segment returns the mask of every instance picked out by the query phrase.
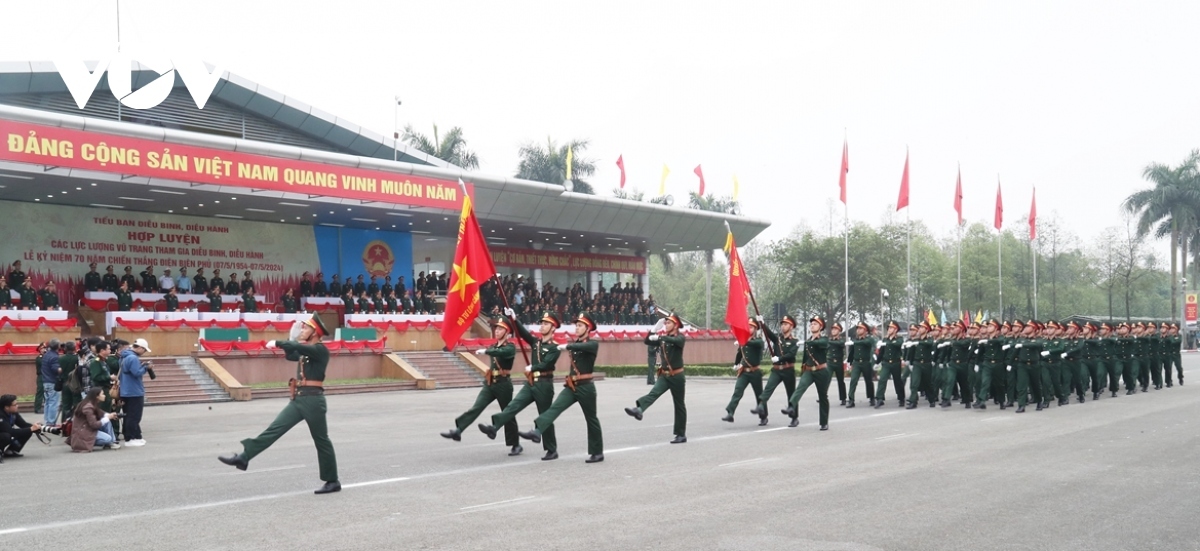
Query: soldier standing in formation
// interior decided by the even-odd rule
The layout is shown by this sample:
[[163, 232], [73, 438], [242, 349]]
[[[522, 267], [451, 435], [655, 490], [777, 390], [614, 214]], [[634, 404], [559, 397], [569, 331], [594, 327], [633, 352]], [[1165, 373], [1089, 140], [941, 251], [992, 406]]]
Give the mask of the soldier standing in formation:
[[[533, 348], [532, 362], [525, 370], [526, 383], [502, 411], [492, 416], [490, 424], [479, 424], [478, 428], [491, 439], [495, 439], [498, 426], [506, 426], [515, 422], [516, 415], [531, 403], [535, 403], [539, 415], [544, 414], [551, 406], [554, 400], [553, 380], [560, 351], [554, 339], [554, 332], [562, 325], [553, 313], [545, 313], [540, 321], [540, 336], [536, 337], [529, 333], [526, 328], [515, 321], [515, 312], [510, 308], [506, 308], [504, 312], [511, 324], [516, 326], [519, 336]], [[542, 433], [542, 444], [546, 453], [542, 461], [558, 459], [557, 446], [553, 425], [548, 425]]]
[[682, 323], [678, 315], [672, 314], [657, 323], [654, 329], [646, 338], [644, 342], [647, 346], [657, 343], [663, 366], [659, 369], [659, 378], [649, 393], [637, 400], [634, 408], [625, 408], [626, 413], [638, 420], [642, 420], [644, 412], [663, 394], [669, 390], [674, 404], [674, 438], [670, 444], [687, 443], [686, 433], [687, 413], [685, 402], [685, 376], [682, 356], [686, 338], [680, 333]]

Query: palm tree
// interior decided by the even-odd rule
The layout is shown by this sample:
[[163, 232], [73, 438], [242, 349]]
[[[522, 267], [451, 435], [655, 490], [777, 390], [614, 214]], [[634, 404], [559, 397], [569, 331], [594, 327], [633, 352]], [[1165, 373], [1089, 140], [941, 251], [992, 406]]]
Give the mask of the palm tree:
[[466, 148], [466, 141], [460, 127], [453, 127], [443, 138], [439, 138], [438, 126], [433, 124], [433, 139], [414, 130], [413, 125], [406, 125], [402, 140], [420, 151], [459, 167], [470, 170], [477, 169], [479, 164], [476, 154]]
[[[711, 194], [701, 196], [695, 192], [689, 192], [688, 208], [691, 209], [730, 214], [735, 214], [738, 209], [738, 202], [729, 197], [716, 197]], [[706, 291], [706, 327], [711, 327], [711, 273], [714, 260], [714, 249], [705, 250], [706, 271], [705, 275]]]
[[595, 170], [594, 161], [579, 156], [589, 145], [588, 140], [574, 140], [557, 146], [552, 139], [548, 138], [545, 149], [530, 142], [519, 149], [520, 160], [516, 177], [524, 179], [554, 184], [562, 184], [566, 177], [566, 157], [569, 149], [573, 151], [572, 176], [573, 192], [595, 195], [594, 189], [580, 177], [591, 176]]
[[1176, 255], [1182, 256], [1182, 272], [1186, 273], [1188, 245], [1188, 239], [1196, 234], [1200, 223], [1200, 150], [1193, 150], [1179, 166], [1173, 167], [1159, 163], [1152, 163], [1143, 170], [1143, 177], [1155, 185], [1151, 188], [1136, 192], [1127, 197], [1123, 204], [1126, 211], [1137, 216], [1137, 232], [1139, 237], [1144, 237], [1153, 232], [1156, 238], [1170, 236], [1171, 258], [1172, 319], [1176, 319], [1178, 304], [1179, 268]]
[[645, 195], [643, 191], [636, 189], [629, 191], [618, 188], [613, 188], [613, 195], [615, 198], [641, 202], [643, 200]]

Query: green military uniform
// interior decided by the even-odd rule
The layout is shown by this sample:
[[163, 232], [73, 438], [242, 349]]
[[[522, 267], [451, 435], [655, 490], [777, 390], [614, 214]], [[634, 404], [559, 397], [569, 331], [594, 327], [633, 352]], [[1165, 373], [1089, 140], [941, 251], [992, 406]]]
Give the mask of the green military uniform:
[[1082, 368], [1087, 370], [1090, 381], [1090, 388], [1093, 400], [1097, 400], [1107, 378], [1106, 360], [1104, 343], [1095, 333], [1082, 340], [1083, 349], [1081, 357]]
[[845, 359], [847, 352], [848, 342], [844, 333], [839, 332], [838, 337], [829, 337], [830, 343], [827, 354], [827, 364], [831, 372], [831, 379], [836, 379], [838, 388], [840, 405], [846, 405], [847, 401], [847, 391], [845, 379]]
[[[998, 335], [976, 341], [976, 357], [979, 363], [972, 368], [976, 376], [972, 384], [976, 390], [975, 409], [985, 409], [993, 389], [993, 378], [999, 378], [1003, 380], [1006, 376], [1006, 355], [1010, 346], [1003, 337]], [[1007, 397], [1002, 393], [997, 396], [1003, 408]]]
[[[494, 439], [496, 426], [515, 424], [515, 416], [530, 404], [535, 403], [539, 415], [545, 413], [552, 405], [554, 398], [553, 380], [557, 362], [560, 356], [557, 344], [552, 340], [547, 342], [533, 335], [522, 324], [515, 324], [520, 337], [532, 347], [533, 357], [525, 384], [517, 394], [501, 412], [492, 416], [490, 426], [480, 425], [480, 429]], [[557, 455], [557, 447], [554, 427], [550, 424], [543, 433], [542, 443], [548, 457]], [[556, 329], [559, 323], [555, 319], [550, 322]]]
[[131, 311], [133, 306], [133, 301], [132, 294], [127, 290], [123, 291], [119, 289], [116, 293], [117, 309], [120, 311]]
[[84, 288], [85, 292], [95, 292], [100, 290], [102, 285], [102, 279], [100, 274], [94, 270], [91, 270], [85, 274], [84, 283]]
[[1137, 346], [1136, 339], [1131, 336], [1127, 335], [1116, 338], [1119, 344], [1119, 352], [1118, 356], [1121, 363], [1121, 375], [1125, 385], [1127, 395], [1131, 395], [1136, 392], [1137, 378], [1137, 366], [1134, 358], [1137, 353]]
[[[731, 423], [734, 419], [734, 413], [737, 406], [740, 402], [748, 385], [752, 388], [756, 405], [758, 404], [762, 393], [762, 373], [761, 366], [764, 347], [764, 340], [760, 337], [755, 337], [747, 340], [745, 344], [738, 347], [734, 362], [737, 375], [734, 391], [730, 401], [726, 408], [727, 416], [722, 419]], [[765, 415], [760, 414], [760, 418], [764, 420], [760, 424], [765, 425]]]
[[284, 312], [289, 314], [297, 312], [297, 300], [293, 295], [289, 294], [285, 294], [281, 299], [283, 304]]
[[[1007, 397], [1006, 401], [1008, 406], [1013, 406], [1016, 402], [1016, 398], [1018, 390], [1018, 381], [1020, 373], [1019, 360], [1018, 362], [1019, 354], [1023, 346], [1023, 339], [1016, 335], [1005, 338], [1005, 343], [1009, 345], [1005, 358], [1006, 365], [1005, 366], [1006, 373], [1003, 385], [1006, 390]], [[1020, 343], [1022, 347], [1017, 347]], [[1010, 365], [1013, 369], [1008, 369]]]
[[348, 293], [342, 295], [344, 314], [354, 314], [356, 311], [356, 302], [353, 296]]
[[102, 290], [106, 292], [116, 292], [119, 287], [119, 279], [115, 274], [107, 273], [102, 276]]
[[1067, 389], [1062, 386], [1063, 355], [1068, 347], [1063, 338], [1055, 337], [1044, 342], [1042, 360], [1039, 364], [1042, 377], [1043, 391], [1043, 402], [1048, 402], [1049, 397], [1056, 397], [1061, 405], [1067, 400]]
[[12, 304], [11, 291], [7, 286], [0, 286], [0, 309], [7, 309], [11, 308]]
[[398, 304], [397, 300], [393, 295], [389, 295], [385, 300], [386, 308], [387, 313], [398, 313]]
[[822, 337], [805, 341], [801, 363], [803, 372], [799, 379], [797, 387], [789, 399], [789, 408], [782, 411], [793, 419], [789, 425], [793, 427], [798, 426], [798, 404], [806, 390], [815, 383], [817, 388], [819, 408], [819, 420], [822, 431], [827, 429], [829, 410], [828, 389], [831, 382], [832, 376], [827, 363], [830, 344], [830, 338]]
[[252, 292], [248, 291], [242, 294], [243, 312], [248, 313], [257, 313], [257, 304], [255, 296]]
[[936, 403], [933, 365], [937, 343], [932, 339], [927, 337], [911, 342], [910, 347], [911, 352], [910, 369], [910, 384], [908, 402], [908, 409], [915, 408], [920, 399], [920, 395], [924, 395], [931, 407]]
[[27, 286], [20, 286], [18, 289], [22, 309], [32, 310], [38, 307], [37, 294], [35, 290]]
[[[521, 433], [521, 437], [530, 439], [536, 442], [540, 441], [542, 432], [550, 430], [558, 416], [577, 401], [587, 424], [589, 463], [603, 461], [603, 440], [601, 426], [597, 415], [596, 390], [591, 379], [600, 343], [590, 340], [587, 335], [561, 347], [568, 351], [571, 367], [567, 382], [549, 409], [539, 415], [535, 421], [535, 427], [532, 431]], [[584, 314], [577, 318], [576, 323], [585, 323], [594, 332], [596, 324]]]
[[[71, 380], [79, 375], [75, 372], [79, 367], [79, 359], [77, 355], [64, 353], [59, 360], [61, 371], [59, 379], [63, 384], [63, 388], [60, 409], [61, 418], [64, 423], [67, 420], [71, 419], [74, 409], [82, 400], [80, 388], [77, 384], [71, 384]], [[71, 386], [76, 386], [75, 390], [70, 389]]]
[[1173, 387], [1171, 365], [1173, 364], [1177, 372], [1179, 384], [1183, 385], [1183, 374], [1181, 362], [1181, 357], [1182, 335], [1174, 334], [1164, 339], [1164, 366], [1166, 382], [1167, 387]]
[[786, 394], [789, 398], [795, 389], [795, 371], [794, 367], [799, 350], [799, 340], [792, 336], [782, 337], [775, 334], [764, 324], [763, 328], [766, 338], [775, 343], [778, 361], [773, 360], [771, 372], [766, 385], [759, 397], [758, 407], [753, 413], [758, 414], [761, 419], [765, 419], [768, 411], [768, 401], [780, 383], [783, 383]]
[[943, 401], [949, 400], [956, 385], [961, 388], [960, 399], [969, 409], [972, 402], [972, 387], [969, 374], [973, 373], [972, 354], [976, 341], [965, 337], [956, 339], [952, 339], [947, 346], [947, 367], [945, 380], [943, 381], [942, 396]]
[[1124, 367], [1124, 345], [1115, 333], [1110, 333], [1110, 335], [1101, 339], [1103, 344], [1105, 361], [1105, 365], [1108, 377], [1108, 389], [1112, 396], [1117, 398], [1120, 387], [1120, 379], [1123, 373]]
[[1015, 368], [1017, 373], [1016, 400], [1019, 407], [1018, 413], [1023, 412], [1030, 397], [1038, 404], [1038, 410], [1042, 409], [1041, 402], [1043, 398], [1042, 380], [1040, 373], [1041, 354], [1044, 350], [1045, 343], [1037, 338], [1020, 339], [1013, 345], [1013, 349], [1017, 351]]
[[1066, 387], [1066, 394], [1068, 398], [1072, 390], [1076, 395], [1077, 401], [1082, 404], [1085, 400], [1085, 389], [1089, 375], [1088, 371], [1084, 365], [1085, 343], [1082, 339], [1076, 337], [1065, 340], [1065, 344], [1063, 361], [1064, 381], [1070, 385]]
[[[248, 462], [268, 448], [295, 425], [302, 421], [306, 422], [317, 450], [320, 474], [320, 479], [328, 483], [339, 482], [335, 452], [329, 436], [326, 418], [327, 404], [322, 387], [298, 387], [296, 397], [289, 402], [267, 429], [257, 437], [243, 440], [243, 459]], [[328, 348], [323, 343], [305, 344], [293, 341], [279, 341], [275, 344], [284, 351], [288, 360], [297, 361], [297, 378], [302, 381], [324, 381], [330, 356]]]
[[855, 407], [856, 390], [860, 377], [866, 377], [866, 392], [870, 405], [874, 406], [876, 402], [875, 389], [872, 384], [873, 364], [873, 352], [877, 342], [876, 338], [865, 336], [851, 342], [848, 358], [848, 362], [851, 366], [851, 378], [849, 387], [847, 408]]
[[687, 412], [685, 402], [685, 386], [686, 382], [682, 355], [686, 339], [682, 334], [677, 333], [673, 335], [648, 335], [644, 341], [647, 346], [657, 343], [662, 360], [662, 366], [659, 370], [659, 378], [648, 394], [636, 400], [636, 407], [643, 412], [647, 409], [663, 394], [669, 390], [674, 404], [674, 423], [673, 432], [676, 437], [686, 439]]
[[[120, 360], [119, 356], [116, 352], [116, 345], [112, 345], [112, 352], [105, 361], [105, 367], [107, 368], [110, 378], [118, 378], [120, 373]], [[111, 413], [121, 409], [119, 396], [113, 396], [114, 393], [106, 391], [107, 398], [103, 404], [104, 409]], [[120, 423], [119, 419], [112, 421], [112, 426], [115, 434], [121, 435]], [[110, 381], [108, 388], [112, 389], [112, 384]]]
[[215, 288], [209, 291], [208, 297], [210, 305], [209, 308], [209, 312], [213, 313], [220, 312], [222, 307], [222, 295], [220, 289]]
[[50, 310], [59, 307], [59, 298], [56, 292], [52, 291], [45, 291], [42, 295], [42, 302], [41, 306], [43, 310]]
[[1146, 337], [1148, 343], [1147, 356], [1147, 360], [1149, 367], [1149, 374], [1142, 377], [1143, 387], [1145, 387], [1152, 382], [1155, 388], [1159, 389], [1163, 387], [1162, 372], [1162, 344], [1163, 338], [1156, 331]]
[[[512, 366], [516, 353], [516, 348], [512, 342], [506, 339], [503, 343], [497, 342], [485, 350], [485, 354], [490, 357], [490, 366], [484, 385], [480, 390], [472, 407], [455, 419], [456, 430], [450, 433], [442, 433], [446, 437], [459, 440], [458, 435], [471, 425], [493, 401], [497, 402], [502, 411], [507, 408], [513, 396], [513, 387], [511, 379]], [[512, 447], [519, 446], [518, 427], [515, 419], [505, 424], [505, 444]]]
[[177, 295], [173, 293], [168, 293], [164, 298], [166, 310], [168, 312], [176, 312], [179, 308], [179, 300]]
[[44, 355], [44, 352], [38, 354], [35, 360], [36, 384], [36, 388], [34, 404], [34, 409], [35, 413], [40, 414], [44, 412], [44, 390], [41, 366]]
[[907, 344], [903, 338], [898, 335], [892, 338], [885, 338], [876, 343], [876, 356], [881, 368], [875, 394], [875, 408], [883, 407], [886, 397], [886, 386], [889, 380], [893, 381], [899, 400], [903, 404], [905, 397], [901, 377], [902, 363]]

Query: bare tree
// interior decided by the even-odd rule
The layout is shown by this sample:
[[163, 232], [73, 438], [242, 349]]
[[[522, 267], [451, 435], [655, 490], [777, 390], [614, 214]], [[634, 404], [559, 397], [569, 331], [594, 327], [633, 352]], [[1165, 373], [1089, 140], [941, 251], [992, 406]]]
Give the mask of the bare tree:
[[1114, 319], [1114, 300], [1117, 286], [1121, 283], [1120, 274], [1122, 273], [1121, 250], [1120, 240], [1124, 237], [1120, 227], [1107, 227], [1097, 238], [1091, 254], [1089, 256], [1091, 282], [1106, 293], [1108, 306], [1108, 317], [1110, 321]]

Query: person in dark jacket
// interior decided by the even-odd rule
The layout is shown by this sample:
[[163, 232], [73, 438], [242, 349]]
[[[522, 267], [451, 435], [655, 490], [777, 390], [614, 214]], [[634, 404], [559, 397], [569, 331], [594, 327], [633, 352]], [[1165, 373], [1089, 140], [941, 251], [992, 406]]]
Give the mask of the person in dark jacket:
[[21, 457], [21, 451], [33, 434], [41, 430], [42, 425], [35, 423], [31, 424], [25, 421], [19, 413], [15, 395], [7, 394], [0, 397], [0, 438], [0, 463], [7, 457]]

